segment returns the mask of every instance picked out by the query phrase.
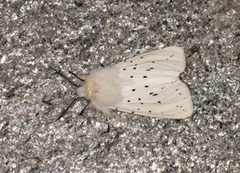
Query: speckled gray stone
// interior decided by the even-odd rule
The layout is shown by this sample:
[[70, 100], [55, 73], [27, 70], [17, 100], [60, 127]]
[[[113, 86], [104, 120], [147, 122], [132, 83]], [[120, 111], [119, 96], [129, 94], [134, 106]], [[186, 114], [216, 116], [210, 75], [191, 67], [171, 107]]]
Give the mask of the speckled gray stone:
[[[118, 172], [124, 173], [131, 172], [214, 172], [221, 173], [226, 172], [237, 173], [240, 169], [240, 128], [240, 42], [239, 13], [240, 5], [238, 0], [222, 1], [215, 0], [209, 1], [114, 1], [110, 0], [100, 1], [63, 1], [51, 0], [49, 1], [0, 1], [0, 8], [0, 146], [0, 172]], [[106, 116], [100, 112], [90, 108], [79, 114], [86, 104], [84, 100], [78, 102], [60, 121], [54, 122], [60, 113], [76, 96], [75, 88], [47, 67], [51, 65], [63, 71], [76, 82], [78, 82], [66, 72], [70, 70], [78, 74], [86, 74], [92, 69], [103, 66], [110, 66], [138, 54], [156, 50], [168, 46], [181, 46], [185, 49], [187, 66], [185, 72], [180, 75], [181, 79], [188, 85], [191, 91], [194, 105], [194, 112], [191, 118], [183, 120], [173, 120], [144, 117], [115, 111], [110, 119], [110, 130], [106, 121]]]

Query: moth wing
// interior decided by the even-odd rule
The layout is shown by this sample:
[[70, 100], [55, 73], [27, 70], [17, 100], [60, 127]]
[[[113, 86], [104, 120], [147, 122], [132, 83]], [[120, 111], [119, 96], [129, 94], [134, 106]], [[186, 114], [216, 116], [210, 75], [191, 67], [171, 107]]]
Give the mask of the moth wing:
[[134, 91], [129, 87], [125, 87], [123, 90], [124, 94], [123, 99], [115, 104], [113, 108], [126, 112], [132, 113], [145, 116], [164, 118], [178, 119], [182, 119], [191, 116], [193, 109], [191, 95], [188, 88], [184, 83], [179, 80], [174, 81], [176, 82], [161, 84], [163, 85], [154, 85], [153, 81], [148, 81], [150, 87], [144, 90], [143, 87], [134, 87], [135, 91]]
[[144, 54], [139, 55], [129, 59], [124, 62], [115, 65], [114, 67], [115, 67], [121, 70], [125, 70], [133, 68], [139, 66], [140, 64], [142, 68], [146, 68], [142, 70], [146, 70], [152, 70], [153, 67], [155, 72], [159, 74], [165, 74], [169, 71], [171, 71], [171, 75], [175, 75], [175, 77], [178, 77], [180, 73], [184, 71], [186, 65], [185, 60], [185, 56], [183, 48], [179, 47], [168, 47], [163, 49], [151, 52]]
[[182, 119], [191, 116], [193, 109], [190, 91], [186, 85], [179, 80], [178, 76], [185, 68], [185, 58], [183, 49], [178, 47], [171, 47], [160, 50], [137, 56], [114, 66], [120, 71], [118, 77], [121, 82], [122, 93], [122, 99], [113, 105], [109, 106], [109, 108], [116, 109], [126, 112], [133, 113], [146, 116], [163, 118]]

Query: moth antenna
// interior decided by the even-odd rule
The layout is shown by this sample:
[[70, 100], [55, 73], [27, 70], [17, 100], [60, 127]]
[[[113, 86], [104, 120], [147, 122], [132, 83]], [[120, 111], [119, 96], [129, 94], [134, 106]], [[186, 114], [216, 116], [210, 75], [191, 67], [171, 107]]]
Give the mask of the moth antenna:
[[82, 115], [85, 110], [89, 105], [90, 104], [90, 100], [87, 100], [87, 103], [82, 110], [79, 115]]
[[57, 121], [62, 117], [63, 117], [64, 114], [72, 107], [73, 107], [73, 106], [76, 102], [82, 98], [83, 97], [78, 97], [74, 99], [71, 103], [61, 114], [55, 121], [56, 122]]
[[85, 82], [85, 80], [81, 78], [74, 73], [70, 71], [68, 72], [80, 80], [84, 82]]
[[60, 69], [59, 71], [55, 69], [51, 66], [49, 67], [56, 72], [58, 74], [64, 78], [68, 80], [69, 83], [78, 88], [79, 87], [81, 86], [75, 83], [64, 75], [63, 72], [62, 74]]

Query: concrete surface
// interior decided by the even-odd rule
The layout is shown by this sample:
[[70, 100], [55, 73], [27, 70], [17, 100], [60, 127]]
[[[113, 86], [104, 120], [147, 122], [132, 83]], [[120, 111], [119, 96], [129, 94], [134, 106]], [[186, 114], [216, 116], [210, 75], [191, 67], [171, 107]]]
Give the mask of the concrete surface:
[[[240, 5], [238, 0], [220, 1], [216, 0], [208, 1], [114, 1], [110, 0], [100, 1], [59, 1], [55, 0], [33, 1], [20, 1], [0, 1], [0, 8], [0, 115], [0, 172], [112, 172], [126, 173], [131, 172], [225, 172], [238, 173], [240, 168], [240, 134], [239, 129], [240, 121], [240, 91], [239, 87], [240, 77], [240, 37], [239, 18]], [[180, 120], [175, 120], [151, 118], [114, 111], [110, 121], [110, 127], [109, 132], [105, 114], [90, 108], [79, 114], [86, 104], [84, 100], [78, 102], [60, 121], [54, 122], [60, 113], [76, 96], [75, 88], [47, 67], [51, 65], [66, 73], [70, 70], [78, 74], [86, 74], [92, 69], [103, 66], [110, 66], [138, 54], [156, 50], [168, 46], [181, 46], [185, 49], [187, 66], [185, 72], [181, 74], [181, 80], [185, 82], [191, 90], [194, 106], [194, 112], [191, 118]]]

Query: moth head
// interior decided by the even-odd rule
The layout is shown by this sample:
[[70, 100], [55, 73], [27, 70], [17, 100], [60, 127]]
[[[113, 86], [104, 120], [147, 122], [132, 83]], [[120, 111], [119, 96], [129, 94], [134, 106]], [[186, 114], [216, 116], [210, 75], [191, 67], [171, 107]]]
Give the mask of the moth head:
[[89, 96], [89, 93], [87, 88], [87, 84], [85, 82], [83, 85], [76, 89], [78, 96], [87, 98], [88, 100]]

